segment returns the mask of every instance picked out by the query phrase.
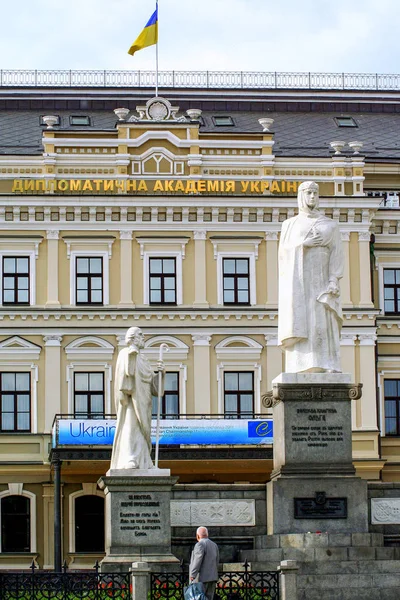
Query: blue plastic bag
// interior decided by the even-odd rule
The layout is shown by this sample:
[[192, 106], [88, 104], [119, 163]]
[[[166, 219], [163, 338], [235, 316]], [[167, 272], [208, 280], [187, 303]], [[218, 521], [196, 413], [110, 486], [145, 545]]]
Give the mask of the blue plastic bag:
[[184, 589], [184, 600], [208, 600], [205, 594], [204, 589], [203, 583], [199, 582], [194, 582]]

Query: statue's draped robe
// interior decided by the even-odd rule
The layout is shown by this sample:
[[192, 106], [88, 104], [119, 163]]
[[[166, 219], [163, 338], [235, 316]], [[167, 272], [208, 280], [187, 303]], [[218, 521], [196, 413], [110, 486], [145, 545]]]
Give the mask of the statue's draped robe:
[[[278, 342], [286, 350], [286, 372], [319, 371], [341, 371], [340, 358], [340, 331], [342, 323], [342, 315], [339, 297], [327, 293], [330, 278], [341, 278], [343, 273], [343, 257], [340, 232], [336, 222], [315, 210], [310, 214], [301, 211], [298, 216], [286, 220], [283, 224], [279, 248], [279, 313]], [[322, 236], [323, 241], [321, 246], [303, 246], [306, 238], [312, 236], [315, 230]]]
[[119, 353], [116, 366], [114, 396], [117, 418], [117, 422], [112, 452], [111, 469], [121, 469], [128, 468], [149, 469], [153, 467], [151, 456], [151, 433], [152, 395], [158, 395], [158, 374], [154, 373], [146, 357], [133, 348], [124, 348]]

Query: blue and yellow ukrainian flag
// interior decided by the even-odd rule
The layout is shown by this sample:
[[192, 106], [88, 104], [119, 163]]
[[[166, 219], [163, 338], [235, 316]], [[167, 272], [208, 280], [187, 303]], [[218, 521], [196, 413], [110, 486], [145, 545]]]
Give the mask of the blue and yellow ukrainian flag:
[[128, 55], [129, 54], [133, 56], [135, 52], [146, 47], [156, 44], [158, 40], [158, 3], [156, 9], [152, 15], [142, 31], [137, 38], [128, 51]]

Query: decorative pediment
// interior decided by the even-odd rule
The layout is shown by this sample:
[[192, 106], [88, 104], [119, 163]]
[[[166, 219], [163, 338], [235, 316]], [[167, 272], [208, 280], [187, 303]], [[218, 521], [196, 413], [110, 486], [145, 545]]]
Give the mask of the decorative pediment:
[[1, 360], [11, 360], [15, 361], [18, 357], [28, 360], [33, 360], [38, 359], [42, 348], [38, 345], [18, 336], [13, 336], [0, 342], [0, 352]]
[[187, 119], [183, 116], [178, 117], [179, 106], [172, 106], [168, 100], [159, 96], [157, 96], [148, 100], [144, 106], [137, 106], [136, 110], [139, 116], [132, 115], [128, 120], [129, 122], [148, 121], [159, 122], [168, 121], [187, 122]]
[[73, 341], [64, 348], [68, 359], [72, 360], [93, 359], [111, 360], [114, 352], [114, 346], [107, 341], [101, 338], [93, 336], [84, 336]]
[[238, 358], [243, 358], [246, 360], [252, 360], [256, 361], [260, 360], [263, 346], [254, 340], [246, 336], [231, 336], [226, 338], [217, 344], [215, 348], [218, 360], [238, 360]]
[[189, 347], [179, 339], [172, 336], [155, 336], [146, 341], [144, 352], [150, 361], [157, 361], [159, 357], [159, 348], [162, 343], [166, 344], [169, 348], [168, 352], [165, 352], [163, 358], [167, 362], [171, 362], [186, 360], [189, 352]]

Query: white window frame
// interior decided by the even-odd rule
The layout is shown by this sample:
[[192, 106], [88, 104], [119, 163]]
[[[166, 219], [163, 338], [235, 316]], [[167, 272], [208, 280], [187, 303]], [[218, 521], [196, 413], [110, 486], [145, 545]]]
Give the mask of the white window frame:
[[70, 289], [70, 304], [83, 310], [87, 307], [91, 307], [91, 304], [76, 304], [76, 258], [94, 258], [101, 257], [103, 260], [102, 278], [103, 294], [103, 301], [102, 305], [105, 306], [109, 304], [109, 255], [107, 251], [93, 251], [89, 248], [87, 252], [77, 251], [71, 251], [70, 256], [70, 280], [71, 284]]
[[[25, 362], [21, 361], [17, 362], [5, 361], [0, 362], [0, 372], [26, 372], [30, 371], [31, 375], [31, 431], [29, 432], [20, 431], [8, 433], [29, 433], [34, 434], [38, 433], [38, 395], [37, 391], [38, 377], [38, 366], [29, 362]], [[9, 432], [3, 430], [1, 433], [5, 434]]]
[[[395, 365], [394, 363], [398, 362], [395, 357], [382, 355], [380, 356], [378, 362], [377, 381], [380, 409], [380, 421], [379, 425], [382, 438], [386, 436], [385, 419], [385, 405], [384, 382], [385, 380], [394, 379], [400, 379], [400, 364]], [[400, 439], [400, 437], [394, 436], [388, 436], [391, 438], [396, 439]], [[382, 338], [378, 341], [381, 342]]]
[[[263, 239], [250, 239], [231, 238], [227, 239], [211, 239], [214, 249], [214, 257], [217, 261], [217, 304], [224, 307], [223, 294], [223, 259], [226, 258], [249, 258], [249, 294], [250, 306], [255, 306], [257, 303], [256, 278], [256, 260], [258, 260], [258, 247]], [[225, 246], [237, 246], [239, 250], [227, 250]], [[253, 246], [253, 250], [246, 250], [240, 249], [244, 246]], [[234, 305], [229, 305], [230, 308], [234, 308]], [[238, 307], [242, 305], [238, 304]]]
[[[224, 414], [224, 372], [248, 371], [254, 373], [254, 414], [261, 414], [261, 387], [262, 375], [261, 360], [264, 347], [260, 344], [251, 338], [246, 336], [231, 336], [224, 339], [216, 345], [215, 350], [218, 362], [217, 367], [218, 412], [220, 414]], [[240, 346], [235, 346], [235, 343], [240, 343]]]
[[75, 502], [78, 497], [89, 495], [93, 495], [101, 497], [105, 500], [104, 492], [98, 489], [96, 483], [82, 483], [82, 490], [79, 490], [70, 494], [68, 499], [69, 503], [69, 553], [76, 553], [75, 523]]
[[[171, 237], [169, 238], [136, 238], [140, 246], [140, 254], [141, 258], [144, 262], [143, 267], [143, 305], [150, 305], [149, 297], [150, 299], [149, 289], [150, 285], [149, 272], [150, 274], [149, 262], [150, 258], [176, 258], [176, 305], [183, 305], [183, 260], [185, 257], [185, 245], [189, 242], [189, 238], [181, 238]], [[160, 246], [166, 249], [160, 250]]]
[[1, 284], [0, 305], [5, 306], [11, 310], [16, 309], [23, 308], [25, 307], [17, 304], [3, 304], [3, 257], [11, 256], [20, 257], [29, 257], [29, 306], [36, 306], [36, 260], [38, 256], [35, 250], [5, 250], [0, 252], [0, 278]]
[[104, 414], [114, 414], [116, 411], [111, 409], [111, 393], [112, 371], [112, 366], [107, 363], [96, 361], [81, 361], [83, 362], [69, 364], [66, 368], [66, 377], [68, 392], [68, 414], [73, 415], [74, 413], [74, 373], [83, 372], [104, 372]]
[[187, 365], [182, 362], [187, 360], [189, 351], [189, 347], [179, 339], [172, 336], [155, 336], [146, 341], [146, 345], [143, 352], [147, 357], [151, 365], [155, 368], [159, 357], [159, 348], [162, 342], [168, 345], [170, 351], [163, 353], [163, 359], [167, 372], [179, 372], [179, 414], [185, 415], [187, 411]]
[[[27, 497], [30, 501], [30, 548], [29, 553], [36, 553], [37, 549], [36, 513], [36, 495], [32, 492], [23, 489], [23, 483], [8, 483], [8, 489], [0, 492], [0, 532], [1, 530], [1, 502], [3, 498], [14, 495]], [[1, 545], [2, 540], [0, 535], [0, 553], [3, 552]], [[15, 555], [24, 554], [23, 552], [16, 552]], [[15, 568], [20, 568], [17, 564]]]
[[[397, 261], [391, 262], [386, 259], [394, 257], [394, 253], [392, 252], [388, 253], [384, 251], [379, 251], [379, 248], [376, 252], [376, 267], [378, 271], [378, 277], [379, 307], [382, 311], [382, 315], [385, 315], [384, 296], [384, 269], [400, 269], [400, 249], [399, 252], [399, 257]], [[396, 318], [396, 315], [389, 315], [395, 318]]]

